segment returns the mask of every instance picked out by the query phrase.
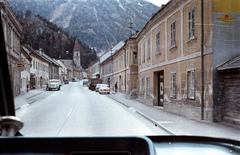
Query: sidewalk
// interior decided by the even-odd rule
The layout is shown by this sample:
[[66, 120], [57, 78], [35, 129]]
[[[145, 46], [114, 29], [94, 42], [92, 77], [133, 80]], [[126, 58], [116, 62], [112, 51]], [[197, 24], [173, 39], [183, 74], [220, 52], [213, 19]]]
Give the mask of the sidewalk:
[[20, 95], [14, 97], [15, 109], [16, 110], [20, 109], [20, 108], [28, 105], [33, 103], [37, 101], [37, 100], [33, 98], [33, 97], [38, 95], [44, 92], [45, 90], [46, 92], [46, 87], [42, 87], [44, 88], [39, 88], [30, 90], [30, 91]]
[[237, 127], [229, 126], [222, 123], [213, 123], [200, 120], [195, 120], [191, 119], [168, 112], [165, 111], [163, 107], [154, 106], [150, 106], [143, 103], [135, 99], [126, 99], [126, 95], [118, 92], [119, 93], [111, 93], [108, 97], [124, 105], [132, 111], [133, 111], [139, 114], [154, 123], [154, 125], [162, 129], [166, 132], [171, 135], [189, 135], [202, 136], [213, 137], [228, 138], [238, 140], [240, 140], [240, 129]]

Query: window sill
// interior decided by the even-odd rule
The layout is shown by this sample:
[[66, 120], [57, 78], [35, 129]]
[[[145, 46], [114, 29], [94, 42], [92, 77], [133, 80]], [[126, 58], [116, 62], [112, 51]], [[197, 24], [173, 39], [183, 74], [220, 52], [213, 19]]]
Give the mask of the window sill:
[[187, 97], [188, 101], [195, 101], [195, 97], [194, 99], [188, 98]]
[[160, 55], [161, 55], [161, 52], [157, 53], [156, 52], [155, 56]]
[[170, 50], [176, 49], [177, 47], [177, 45], [174, 45], [170, 47]]
[[191, 38], [187, 41], [188, 44], [196, 41], [197, 39], [195, 36]]

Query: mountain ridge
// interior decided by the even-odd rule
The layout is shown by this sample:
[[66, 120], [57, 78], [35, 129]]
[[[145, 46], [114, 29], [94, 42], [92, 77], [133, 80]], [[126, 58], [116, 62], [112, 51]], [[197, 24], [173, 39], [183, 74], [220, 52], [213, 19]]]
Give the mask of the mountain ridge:
[[115, 44], [121, 40], [126, 40], [130, 36], [129, 23], [132, 22], [134, 31], [141, 30], [148, 21], [152, 17], [152, 13], [157, 12], [160, 8], [145, 0], [57, 0], [8, 0], [14, 11], [15, 12], [22, 11], [20, 10], [26, 11], [27, 9], [32, 10], [34, 14], [39, 14], [45, 18], [61, 27], [72, 36], [75, 36], [84, 43], [96, 49], [97, 52], [102, 52], [108, 50], [111, 44]]

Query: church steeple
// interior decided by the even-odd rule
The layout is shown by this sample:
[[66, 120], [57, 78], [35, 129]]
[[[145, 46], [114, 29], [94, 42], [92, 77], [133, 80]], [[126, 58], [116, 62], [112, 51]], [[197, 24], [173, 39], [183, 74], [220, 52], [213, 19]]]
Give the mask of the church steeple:
[[81, 67], [80, 52], [80, 47], [77, 40], [75, 40], [75, 42], [73, 52], [73, 60], [76, 66], [77, 67]]

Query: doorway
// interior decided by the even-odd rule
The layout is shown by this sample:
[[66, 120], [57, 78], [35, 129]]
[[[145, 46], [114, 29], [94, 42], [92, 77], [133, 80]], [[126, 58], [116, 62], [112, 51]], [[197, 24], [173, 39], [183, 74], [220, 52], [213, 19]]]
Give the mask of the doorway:
[[158, 106], [163, 106], [164, 98], [164, 71], [160, 71], [159, 73], [158, 71]]
[[121, 91], [121, 89], [122, 81], [121, 76], [119, 76], [119, 91]]

